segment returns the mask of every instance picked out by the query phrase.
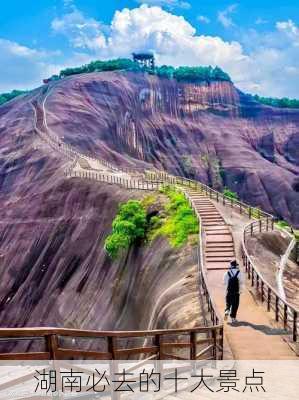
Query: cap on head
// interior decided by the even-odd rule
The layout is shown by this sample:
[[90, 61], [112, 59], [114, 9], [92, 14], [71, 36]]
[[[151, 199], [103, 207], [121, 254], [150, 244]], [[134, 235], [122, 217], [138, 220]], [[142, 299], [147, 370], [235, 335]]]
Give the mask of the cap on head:
[[232, 260], [234, 261], [231, 261], [230, 266], [232, 268], [237, 268], [238, 266], [238, 264], [236, 260]]

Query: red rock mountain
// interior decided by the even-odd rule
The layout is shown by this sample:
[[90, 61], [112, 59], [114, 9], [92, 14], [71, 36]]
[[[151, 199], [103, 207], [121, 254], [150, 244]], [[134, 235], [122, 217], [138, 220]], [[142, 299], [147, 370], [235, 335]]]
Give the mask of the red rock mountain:
[[[38, 101], [39, 107], [46, 106], [48, 131], [59, 136], [63, 141], [88, 154], [103, 157], [116, 164], [126, 166], [154, 166], [179, 174], [198, 179], [218, 189], [227, 186], [238, 193], [240, 198], [299, 225], [299, 193], [295, 191], [299, 168], [299, 110], [278, 109], [260, 105], [227, 82], [204, 85], [183, 84], [149, 75], [118, 72], [108, 72], [74, 76], [37, 89], [0, 107], [0, 326], [25, 326], [50, 325], [100, 329], [145, 329], [150, 319], [152, 326], [169, 327], [187, 325], [198, 318], [197, 296], [193, 276], [195, 269], [195, 253], [189, 249], [172, 250], [165, 240], [159, 239], [149, 247], [130, 250], [125, 260], [113, 264], [103, 250], [104, 239], [109, 232], [119, 202], [141, 194], [111, 186], [75, 179], [67, 180], [62, 171], [72, 162], [44, 142], [35, 129], [33, 103]], [[155, 292], [152, 303], [144, 294], [151, 291]]]
[[299, 158], [299, 110], [273, 108], [259, 104], [238, 90], [230, 82], [215, 82], [208, 85], [182, 84], [148, 75], [128, 73], [94, 73], [74, 77], [60, 82], [53, 88], [47, 102], [49, 126], [67, 142], [89, 154], [98, 155], [116, 163], [124, 165], [137, 164], [137, 160], [179, 174], [198, 179], [220, 190], [225, 186], [238, 193], [241, 199], [285, 219], [295, 225], [299, 226], [299, 193], [294, 190], [298, 188]]

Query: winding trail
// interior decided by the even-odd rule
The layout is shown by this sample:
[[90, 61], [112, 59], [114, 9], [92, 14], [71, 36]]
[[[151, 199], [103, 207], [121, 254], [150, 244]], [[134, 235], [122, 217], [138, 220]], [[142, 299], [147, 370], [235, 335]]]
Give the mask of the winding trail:
[[[225, 353], [229, 358], [230, 349], [234, 359], [296, 359], [295, 354], [283, 339], [284, 331], [275, 327], [272, 322], [270, 314], [265, 311], [263, 307], [258, 304], [251, 293], [248, 285], [242, 293], [240, 309], [238, 316], [239, 322], [233, 326], [225, 323], [225, 335], [229, 348], [225, 349]], [[227, 223], [222, 213], [207, 196], [195, 190], [187, 189], [188, 196], [192, 201], [201, 219], [201, 224], [204, 234], [204, 264], [208, 280], [209, 288], [219, 311], [224, 310], [224, 298], [223, 275], [230, 261], [235, 258], [239, 259], [239, 264], [242, 265], [238, 248], [240, 244], [235, 238], [231, 228]], [[43, 99], [39, 98], [32, 103], [35, 115], [35, 129], [39, 136], [50, 146], [64, 155], [71, 163], [73, 171], [86, 172], [86, 168], [92, 167], [94, 171], [110, 176], [123, 177], [133, 180], [131, 175], [115, 168], [111, 169], [102, 163], [104, 161], [92, 159], [63, 143], [48, 127], [46, 117], [46, 103], [51, 91], [51, 87]], [[235, 221], [236, 227], [239, 223], [242, 229], [249, 220], [244, 221]], [[149, 329], [152, 328], [152, 321], [156, 308], [149, 323]], [[80, 163], [80, 158], [85, 161]], [[146, 189], [146, 183], [142, 189]], [[167, 292], [168, 288], [161, 296]], [[157, 307], [159, 302], [157, 298]], [[88, 179], [96, 179], [92, 177]]]

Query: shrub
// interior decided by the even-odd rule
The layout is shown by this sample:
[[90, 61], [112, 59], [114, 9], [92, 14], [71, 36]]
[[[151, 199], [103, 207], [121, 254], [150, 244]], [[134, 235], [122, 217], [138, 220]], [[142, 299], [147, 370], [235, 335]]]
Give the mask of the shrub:
[[274, 107], [289, 108], [299, 108], [299, 101], [298, 99], [280, 98], [262, 97], [254, 94], [253, 98], [260, 103]]
[[6, 102], [11, 100], [16, 97], [21, 95], [27, 93], [27, 91], [15, 90], [12, 91], [8, 93], [4, 93], [0, 94], [0, 105], [4, 104]]
[[136, 240], [144, 238], [147, 224], [146, 219], [146, 212], [141, 202], [136, 200], [130, 200], [119, 207], [118, 213], [112, 224], [112, 233], [105, 239], [105, 249], [111, 258], [116, 258], [122, 249], [128, 249], [130, 245], [136, 241]]
[[236, 200], [238, 200], [238, 196], [237, 193], [230, 190], [226, 187], [225, 187], [223, 191], [223, 193], [226, 197]]
[[178, 191], [174, 188], [170, 186], [165, 186], [161, 191], [168, 197], [169, 201], [165, 206], [166, 216], [165, 220], [163, 222], [153, 234], [153, 238], [159, 235], [165, 235], [169, 240], [171, 245], [175, 247], [179, 247], [187, 242], [189, 235], [198, 233], [198, 221], [193, 211], [185, 197], [184, 194]]

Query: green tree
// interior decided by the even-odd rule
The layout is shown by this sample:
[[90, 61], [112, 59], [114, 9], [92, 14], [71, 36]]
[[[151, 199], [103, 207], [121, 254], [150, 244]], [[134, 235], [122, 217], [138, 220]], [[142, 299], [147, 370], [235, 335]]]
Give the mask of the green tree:
[[146, 210], [140, 201], [134, 200], [130, 200], [126, 203], [122, 204], [119, 208], [118, 213], [112, 224], [112, 233], [105, 239], [105, 248], [108, 254], [113, 258], [117, 257], [121, 249], [128, 249], [130, 245], [139, 239], [143, 239], [145, 235], [147, 223], [146, 218]]

